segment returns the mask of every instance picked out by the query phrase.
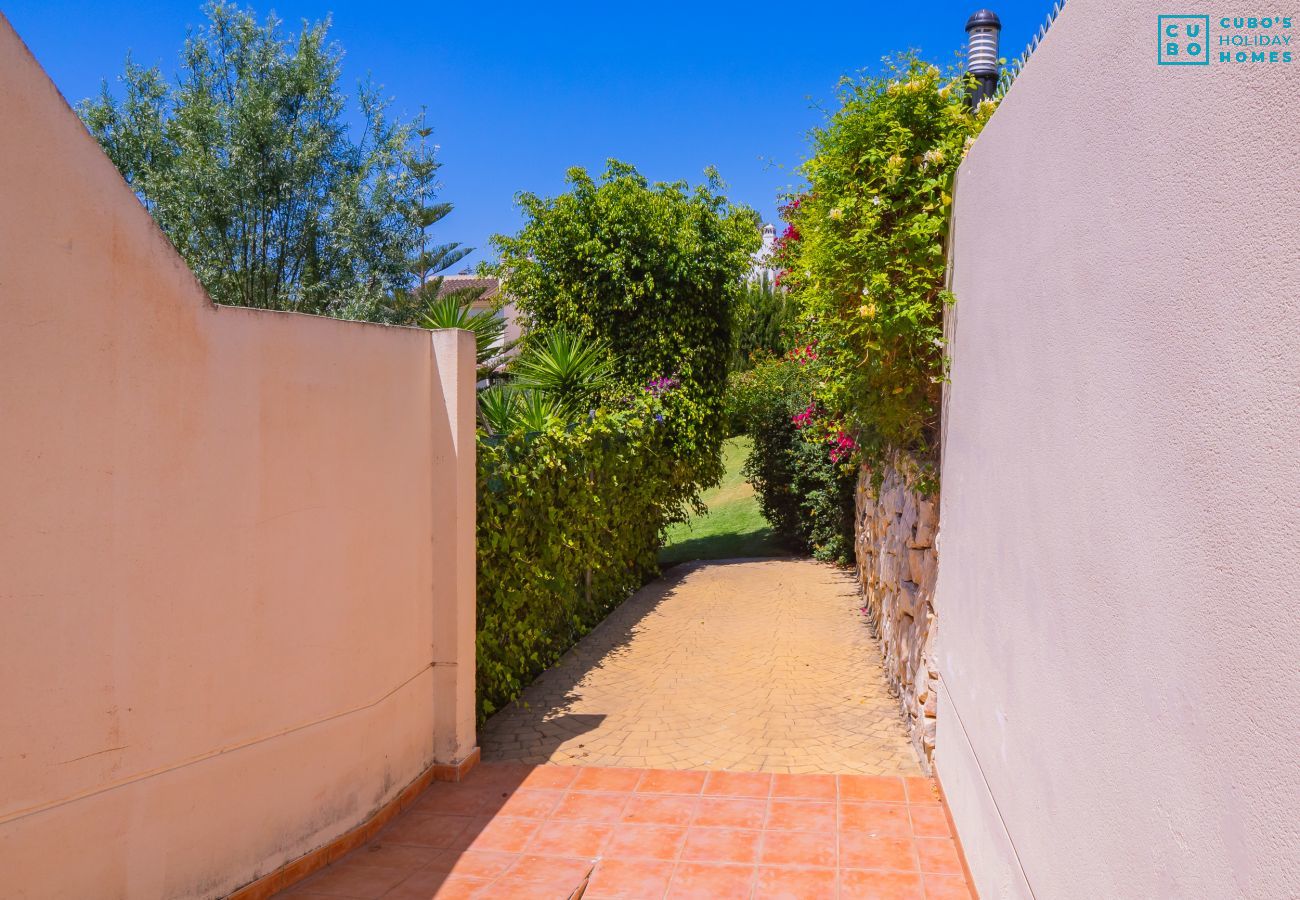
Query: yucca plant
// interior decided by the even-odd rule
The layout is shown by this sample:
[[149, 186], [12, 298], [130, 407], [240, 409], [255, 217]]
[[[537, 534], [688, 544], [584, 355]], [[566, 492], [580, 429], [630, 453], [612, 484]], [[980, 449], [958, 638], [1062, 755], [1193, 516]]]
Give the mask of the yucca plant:
[[488, 434], [505, 434], [513, 431], [538, 432], [566, 423], [566, 417], [553, 398], [539, 391], [522, 389], [512, 384], [493, 386], [479, 392], [478, 397], [479, 418]]
[[418, 320], [423, 327], [434, 329], [464, 329], [472, 332], [475, 336], [477, 377], [480, 381], [490, 376], [499, 364], [500, 358], [514, 346], [513, 342], [504, 342], [506, 322], [490, 312], [473, 310], [471, 305], [478, 295], [474, 288], [450, 293], [430, 301]]
[[616, 377], [614, 364], [608, 345], [603, 341], [584, 337], [562, 328], [556, 328], [548, 333], [516, 360], [511, 368], [515, 386], [551, 398], [566, 419], [573, 419], [587, 412], [588, 408], [596, 405], [602, 394], [614, 386]]
[[537, 432], [559, 425], [567, 424], [568, 420], [563, 409], [554, 397], [536, 390], [518, 390], [517, 421], [524, 431]]
[[503, 434], [509, 432], [518, 421], [519, 392], [510, 385], [495, 385], [477, 393], [479, 418], [488, 434]]

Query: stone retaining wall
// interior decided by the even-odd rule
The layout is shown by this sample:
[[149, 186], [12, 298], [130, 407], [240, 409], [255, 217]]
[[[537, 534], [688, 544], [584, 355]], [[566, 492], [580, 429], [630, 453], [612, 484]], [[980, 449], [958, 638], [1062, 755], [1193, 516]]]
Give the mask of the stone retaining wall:
[[923, 765], [929, 771], [935, 745], [937, 672], [932, 660], [933, 644], [937, 629], [932, 600], [937, 574], [938, 496], [925, 496], [916, 489], [916, 480], [905, 465], [887, 468], [879, 491], [873, 491], [869, 471], [862, 469], [855, 494], [855, 541], [858, 573], [865, 599], [865, 610], [881, 647], [885, 671], [891, 690], [898, 696], [911, 740]]

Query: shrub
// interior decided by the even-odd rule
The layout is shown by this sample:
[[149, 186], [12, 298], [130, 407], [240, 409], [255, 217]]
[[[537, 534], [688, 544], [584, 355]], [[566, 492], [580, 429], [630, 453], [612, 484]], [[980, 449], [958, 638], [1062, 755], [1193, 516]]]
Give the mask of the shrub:
[[480, 718], [516, 698], [522, 689], [633, 591], [658, 572], [656, 558], [663, 527], [681, 516], [692, 485], [667, 450], [669, 423], [681, 404], [676, 391], [641, 389], [638, 394], [587, 414], [576, 425], [553, 420], [535, 432], [518, 428], [494, 435], [478, 432], [478, 686]]
[[722, 405], [731, 335], [732, 308], [760, 240], [754, 213], [728, 203], [714, 174], [693, 190], [684, 182], [651, 184], [631, 165], [611, 160], [599, 182], [581, 167], [567, 172], [569, 191], [551, 199], [525, 193], [518, 198], [527, 219], [517, 235], [492, 238], [501, 260], [492, 270], [506, 280], [506, 289], [528, 326], [526, 343], [540, 341], [557, 326], [605, 342], [613, 353], [620, 383], [634, 389], [664, 375], [680, 380], [680, 413], [670, 422], [667, 449], [700, 486], [715, 483], [721, 475]]
[[813, 152], [802, 168], [809, 188], [782, 209], [789, 226], [778, 241], [775, 257], [783, 269], [781, 282], [798, 302], [809, 338], [816, 340], [822, 363], [818, 398], [823, 407], [842, 419], [862, 444], [865, 461], [879, 464], [896, 448], [924, 457], [933, 445], [940, 389], [946, 371], [941, 316], [951, 297], [943, 288], [953, 177], [966, 149], [995, 107], [987, 100], [974, 114], [968, 109], [966, 84], [960, 79], [944, 79], [938, 69], [909, 56], [892, 62], [884, 77], [842, 81], [839, 109], [812, 134]]
[[756, 489], [761, 511], [779, 537], [791, 547], [811, 552], [816, 558], [847, 565], [853, 553], [852, 501], [855, 476], [851, 462], [853, 443], [834, 420], [826, 415], [815, 399], [818, 357], [815, 350], [804, 346], [782, 358], [768, 357], [757, 361], [752, 369], [733, 377], [727, 404], [736, 423], [752, 437], [753, 445], [743, 472]]
[[738, 296], [734, 311], [733, 342], [730, 370], [734, 372], [745, 371], [752, 367], [756, 357], [765, 354], [781, 355], [791, 349], [795, 331], [795, 305], [784, 291], [776, 288], [766, 281], [746, 284]]

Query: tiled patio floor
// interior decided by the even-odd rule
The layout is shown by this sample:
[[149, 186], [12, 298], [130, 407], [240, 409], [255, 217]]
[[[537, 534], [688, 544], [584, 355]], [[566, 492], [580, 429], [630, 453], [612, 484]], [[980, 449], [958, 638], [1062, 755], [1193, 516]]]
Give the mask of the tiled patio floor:
[[918, 777], [844, 775], [840, 776], [523, 765], [483, 763], [460, 784], [436, 783], [371, 842], [286, 892], [286, 897], [421, 900], [461, 897], [552, 900], [622, 898], [789, 898], [970, 899], [956, 845], [932, 781]]
[[861, 610], [862, 596], [851, 574], [807, 558], [722, 561], [681, 565], [628, 600], [525, 691], [520, 703], [500, 711], [483, 727], [479, 740], [486, 761], [834, 774], [922, 775], [902, 723], [898, 700], [887, 691], [877, 643]]

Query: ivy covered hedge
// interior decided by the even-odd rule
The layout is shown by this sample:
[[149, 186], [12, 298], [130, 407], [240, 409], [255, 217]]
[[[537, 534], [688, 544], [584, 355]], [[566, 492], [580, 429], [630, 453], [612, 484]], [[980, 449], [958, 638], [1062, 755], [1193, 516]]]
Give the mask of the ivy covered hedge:
[[677, 398], [645, 391], [643, 395], [596, 412], [575, 426], [557, 425], [540, 432], [480, 433], [478, 451], [478, 631], [477, 638], [479, 714], [482, 719], [518, 696], [521, 690], [657, 571], [656, 559], [662, 527], [681, 516], [694, 485], [666, 449]]

